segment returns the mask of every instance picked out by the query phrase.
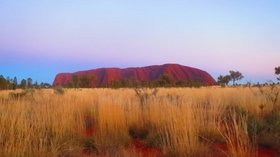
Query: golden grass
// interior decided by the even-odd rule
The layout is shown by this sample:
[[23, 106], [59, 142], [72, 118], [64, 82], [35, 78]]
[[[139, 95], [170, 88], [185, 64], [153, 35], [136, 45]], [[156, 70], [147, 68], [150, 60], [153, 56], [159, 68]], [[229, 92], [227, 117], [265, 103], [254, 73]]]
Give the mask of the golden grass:
[[[148, 96], [145, 104], [141, 104], [139, 97], [132, 89], [80, 89], [76, 90], [72, 89], [66, 89], [65, 95], [57, 95], [50, 89], [36, 91], [33, 95], [33, 99], [23, 99], [16, 100], [9, 98], [9, 91], [0, 91], [0, 156], [8, 157], [13, 156], [86, 156], [83, 152], [85, 147], [93, 149], [97, 152], [95, 156], [141, 156], [135, 151], [126, 151], [131, 144], [131, 137], [129, 134], [129, 129], [139, 129], [134, 127], [145, 128], [148, 132], [148, 137], [156, 137], [156, 140], [150, 139], [156, 146], [161, 148], [165, 156], [210, 156], [213, 145], [221, 143], [227, 143], [229, 147], [229, 151], [224, 154], [228, 156], [256, 156], [256, 140], [250, 140], [247, 130], [247, 114], [244, 115], [232, 110], [229, 111], [228, 106], [236, 107], [247, 113], [257, 115], [261, 115], [260, 104], [266, 104], [263, 110], [268, 111], [272, 109], [272, 103], [267, 100], [264, 96], [255, 96], [249, 88], [232, 88], [204, 87], [199, 89], [187, 88], [160, 88], [156, 96], [152, 95], [152, 89], [147, 89], [144, 91]], [[90, 127], [97, 129], [94, 135], [86, 135], [86, 129]]]

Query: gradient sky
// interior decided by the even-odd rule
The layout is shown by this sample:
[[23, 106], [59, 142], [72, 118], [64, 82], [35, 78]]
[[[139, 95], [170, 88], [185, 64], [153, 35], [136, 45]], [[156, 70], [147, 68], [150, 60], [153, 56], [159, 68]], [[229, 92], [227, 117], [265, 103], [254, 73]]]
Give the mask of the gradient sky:
[[219, 75], [227, 75], [230, 70], [239, 71], [244, 75], [243, 84], [247, 81], [264, 83], [268, 80], [276, 81], [276, 76], [273, 69], [280, 65], [280, 0], [274, 0], [249, 0], [245, 1], [239, 0], [234, 1], [218, 0], [175, 1], [153, 0], [155, 1], [139, 0], [131, 1], [126, 0], [114, 1], [72, 1], [68, 0], [50, 1], [29, 0], [25, 1], [0, 0], [0, 75], [12, 77], [17, 76], [18, 82], [31, 76], [34, 81], [52, 83], [57, 73], [64, 72], [71, 72], [106, 67], [118, 67], [122, 68], [175, 63], [208, 71], [216, 80]]

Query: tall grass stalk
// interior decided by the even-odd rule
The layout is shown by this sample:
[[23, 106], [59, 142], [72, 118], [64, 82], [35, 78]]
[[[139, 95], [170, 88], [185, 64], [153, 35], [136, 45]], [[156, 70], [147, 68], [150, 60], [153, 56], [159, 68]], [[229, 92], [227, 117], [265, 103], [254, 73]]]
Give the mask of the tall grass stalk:
[[[162, 149], [165, 156], [208, 156], [212, 149], [213, 144], [227, 143], [229, 150], [226, 155], [233, 156], [256, 156], [256, 140], [250, 137], [247, 130], [248, 118], [249, 114], [260, 118], [262, 113], [271, 111], [275, 105], [280, 103], [279, 100], [274, 104], [270, 103], [263, 95], [255, 96], [249, 88], [231, 88], [207, 87], [197, 89], [183, 88], [159, 88], [157, 94], [149, 97], [143, 106], [133, 89], [78, 89], [80, 90], [69, 89], [63, 94], [59, 95], [54, 93], [52, 89], [46, 90], [35, 91], [32, 99], [24, 98], [16, 99], [9, 97], [9, 91], [0, 91], [0, 156], [7, 157], [16, 156], [85, 156], [84, 151], [85, 148], [91, 148], [95, 151], [93, 156], [103, 155], [112, 156], [142, 156], [135, 151], [129, 151], [132, 144], [132, 137], [130, 133], [131, 128], [135, 130], [139, 129], [145, 133], [141, 138], [150, 142], [154, 142], [158, 148]], [[226, 117], [230, 120], [225, 119], [225, 114], [228, 110], [228, 105], [241, 110], [230, 111]], [[259, 108], [260, 104], [266, 104], [262, 112]], [[87, 134], [88, 129], [94, 130], [91, 134]], [[12, 92], [21, 92], [19, 89]], [[146, 89], [151, 93], [153, 90]]]

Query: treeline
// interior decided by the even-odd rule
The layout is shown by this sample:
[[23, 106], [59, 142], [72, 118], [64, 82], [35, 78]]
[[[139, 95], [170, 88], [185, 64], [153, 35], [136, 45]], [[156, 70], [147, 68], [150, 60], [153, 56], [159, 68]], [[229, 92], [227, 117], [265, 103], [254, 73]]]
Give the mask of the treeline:
[[48, 83], [41, 82], [39, 85], [37, 81], [34, 82], [34, 84], [32, 78], [22, 79], [19, 84], [17, 78], [18, 77], [10, 78], [8, 75], [5, 79], [3, 75], [0, 75], [0, 90], [9, 90], [22, 89], [33, 88], [37, 89], [44, 88], [51, 88], [52, 86]]
[[[150, 88], [157, 87], [200, 87], [205, 85], [201, 80], [200, 78], [193, 79], [188, 81], [184, 80], [180, 81], [176, 81], [169, 75], [165, 73], [161, 75], [156, 79], [154, 80], [142, 80], [140, 81], [134, 78], [122, 78], [117, 80], [113, 80], [108, 84], [100, 84], [95, 76], [91, 75], [84, 75], [80, 77], [76, 75], [72, 75], [72, 82], [66, 82], [66, 84], [62, 87], [69, 88], [125, 88], [146, 87], [152, 87]], [[54, 85], [59, 87], [59, 84]]]
[[[237, 71], [233, 71], [231, 70], [228, 75], [220, 75], [217, 79], [217, 83], [223, 87], [229, 84], [230, 81], [234, 82], [233, 83], [233, 85], [237, 85], [236, 81], [238, 81], [244, 78], [244, 77], [241, 72]], [[274, 68], [275, 72], [276, 75], [279, 76], [280, 74], [280, 66]], [[280, 77], [277, 77], [276, 77], [278, 81], [280, 81]], [[251, 84], [251, 82], [247, 82], [247, 84]], [[259, 86], [259, 83], [257, 83], [257, 86]], [[271, 81], [270, 81], [268, 82], [273, 82]], [[276, 83], [279, 84], [279, 83], [280, 82]], [[274, 82], [273, 84], [275, 84]]]

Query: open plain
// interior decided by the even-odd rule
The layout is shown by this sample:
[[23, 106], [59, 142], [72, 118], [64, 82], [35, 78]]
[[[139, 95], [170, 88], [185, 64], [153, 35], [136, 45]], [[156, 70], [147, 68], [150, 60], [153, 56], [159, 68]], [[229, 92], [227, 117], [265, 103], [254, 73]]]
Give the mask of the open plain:
[[74, 156], [109, 157], [172, 156], [202, 157], [207, 156], [233, 157], [260, 156], [279, 156], [280, 140], [280, 110], [279, 89], [277, 85], [262, 87], [246, 87], [240, 86], [223, 88], [215, 86], [211, 87], [191, 88], [125, 88], [115, 89], [105, 88], [83, 89], [52, 89], [28, 90], [24, 96], [13, 97], [11, 92], [20, 94], [23, 90], [9, 91], [0, 91], [0, 153], [2, 157], [19, 156], [45, 156], [64, 157]]

